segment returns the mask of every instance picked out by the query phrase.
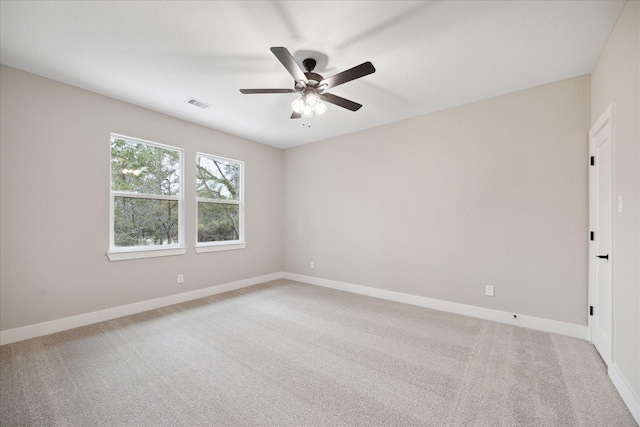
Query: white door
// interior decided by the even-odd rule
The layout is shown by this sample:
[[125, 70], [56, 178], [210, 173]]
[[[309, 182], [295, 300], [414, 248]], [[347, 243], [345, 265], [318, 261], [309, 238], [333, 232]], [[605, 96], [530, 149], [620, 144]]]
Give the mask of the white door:
[[611, 362], [612, 350], [612, 213], [613, 206], [612, 197], [612, 174], [613, 128], [612, 122], [613, 106], [611, 103], [590, 131], [590, 152], [591, 156], [590, 177], [590, 216], [591, 238], [589, 252], [589, 273], [590, 329], [591, 341], [597, 349], [608, 366]]

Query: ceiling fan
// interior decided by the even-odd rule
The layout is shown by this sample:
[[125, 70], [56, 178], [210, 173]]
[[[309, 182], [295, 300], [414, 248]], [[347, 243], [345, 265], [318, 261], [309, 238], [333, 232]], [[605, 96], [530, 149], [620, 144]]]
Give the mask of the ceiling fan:
[[294, 89], [240, 89], [241, 93], [248, 94], [300, 93], [299, 97], [292, 102], [293, 112], [290, 119], [320, 115], [326, 112], [327, 108], [323, 101], [333, 104], [352, 111], [357, 111], [363, 105], [326, 92], [326, 90], [370, 74], [374, 73], [375, 69], [371, 62], [367, 62], [327, 78], [313, 72], [317, 62], [312, 58], [307, 58], [302, 63], [307, 72], [303, 72], [289, 51], [284, 47], [273, 47], [270, 49], [287, 70], [294, 77]]

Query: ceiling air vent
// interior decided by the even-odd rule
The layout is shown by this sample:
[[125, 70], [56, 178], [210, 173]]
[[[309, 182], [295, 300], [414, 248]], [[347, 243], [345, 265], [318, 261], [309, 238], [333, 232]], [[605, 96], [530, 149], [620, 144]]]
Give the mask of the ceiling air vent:
[[188, 98], [190, 99], [186, 100], [187, 103], [193, 105], [202, 109], [208, 109], [213, 106], [212, 105], [202, 101], [198, 100], [194, 98]]

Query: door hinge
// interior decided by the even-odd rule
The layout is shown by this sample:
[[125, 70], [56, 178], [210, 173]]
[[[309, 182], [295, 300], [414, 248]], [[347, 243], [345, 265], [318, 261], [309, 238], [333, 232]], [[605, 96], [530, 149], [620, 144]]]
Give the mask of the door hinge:
[[590, 164], [591, 166], [595, 165], [595, 158], [596, 157], [592, 156], [590, 158]]
[[592, 241], [596, 240], [594, 238], [594, 233], [595, 235], [594, 231], [590, 231], [590, 240]]
[[593, 316], [594, 311], [594, 307], [592, 306], [589, 307], [589, 312], [590, 316]]

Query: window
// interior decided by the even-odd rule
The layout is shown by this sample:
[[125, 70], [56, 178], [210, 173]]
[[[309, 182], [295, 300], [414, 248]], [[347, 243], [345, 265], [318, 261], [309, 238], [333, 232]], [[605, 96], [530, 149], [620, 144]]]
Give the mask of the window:
[[180, 254], [185, 254], [183, 230], [182, 149], [138, 139], [111, 134], [111, 193], [110, 226], [110, 250], [108, 255], [111, 261], [116, 260]]
[[236, 249], [241, 249], [245, 247], [244, 236], [243, 182], [243, 162], [200, 153], [197, 153], [196, 160], [197, 221], [197, 237], [196, 252], [203, 252]]

